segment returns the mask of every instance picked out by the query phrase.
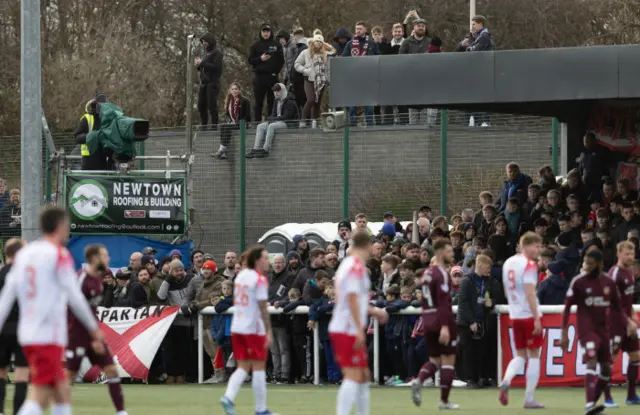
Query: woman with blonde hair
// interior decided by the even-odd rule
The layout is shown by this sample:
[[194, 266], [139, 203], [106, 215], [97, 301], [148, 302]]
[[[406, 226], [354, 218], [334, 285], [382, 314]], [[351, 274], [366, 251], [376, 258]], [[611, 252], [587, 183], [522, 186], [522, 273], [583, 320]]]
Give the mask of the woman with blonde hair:
[[242, 95], [240, 85], [234, 81], [229, 87], [224, 103], [225, 112], [227, 117], [227, 123], [221, 125], [220, 132], [220, 148], [213, 156], [218, 159], [227, 159], [227, 149], [230, 144], [232, 131], [239, 129], [240, 121], [244, 119], [248, 124], [251, 120], [251, 108], [249, 100]]
[[320, 105], [323, 94], [326, 87], [329, 83], [328, 62], [328, 58], [330, 54], [335, 53], [335, 49], [324, 42], [324, 37], [320, 34], [315, 34], [313, 40], [310, 44], [308, 49], [304, 50], [296, 60], [294, 66], [295, 70], [304, 76], [304, 88], [307, 100], [303, 108], [302, 115], [303, 121], [300, 126], [305, 126], [304, 120], [308, 119], [312, 119], [312, 128], [316, 128], [317, 124], [317, 119], [320, 115]]

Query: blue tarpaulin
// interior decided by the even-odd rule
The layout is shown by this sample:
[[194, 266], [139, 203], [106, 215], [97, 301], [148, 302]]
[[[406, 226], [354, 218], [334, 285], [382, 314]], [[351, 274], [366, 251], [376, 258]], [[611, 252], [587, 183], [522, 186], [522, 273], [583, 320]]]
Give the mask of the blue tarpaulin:
[[107, 248], [111, 261], [110, 268], [116, 268], [128, 266], [131, 254], [135, 252], [140, 252], [146, 247], [151, 247], [157, 250], [156, 259], [160, 260], [164, 257], [169, 255], [170, 251], [177, 249], [182, 253], [183, 261], [185, 267], [190, 267], [190, 255], [193, 245], [193, 241], [188, 241], [174, 245], [164, 242], [142, 237], [130, 236], [104, 235], [88, 235], [86, 236], [75, 236], [70, 239], [68, 243], [68, 248], [74, 259], [77, 269], [81, 268], [84, 261], [84, 250], [87, 245], [94, 244], [102, 244]]

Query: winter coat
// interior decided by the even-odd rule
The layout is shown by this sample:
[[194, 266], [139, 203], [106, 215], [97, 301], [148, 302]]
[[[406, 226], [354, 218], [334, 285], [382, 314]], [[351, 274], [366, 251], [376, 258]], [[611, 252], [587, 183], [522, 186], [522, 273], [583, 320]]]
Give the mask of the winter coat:
[[[495, 205], [497, 210], [500, 212], [504, 211], [509, 198], [516, 197], [519, 201], [519, 205], [522, 205], [527, 199], [528, 186], [532, 183], [532, 179], [524, 173], [520, 173], [518, 177], [512, 182], [508, 180], [505, 181], [499, 193], [499, 197]], [[513, 189], [511, 192], [510, 190], [513, 185]]]
[[0, 231], [2, 235], [2, 239], [6, 240], [12, 237], [21, 237], [21, 223], [19, 220], [15, 226], [10, 226], [16, 219], [21, 217], [21, 206], [16, 206], [11, 203], [9, 203], [0, 210]]
[[352, 39], [352, 35], [347, 28], [341, 28], [336, 31], [336, 33], [334, 37], [332, 45], [336, 51], [336, 56], [343, 56], [346, 46], [348, 42], [340, 43], [338, 39], [340, 38], [344, 38], [348, 40]]
[[552, 274], [542, 281], [537, 288], [537, 295], [540, 305], [559, 305], [564, 304], [566, 293], [569, 287], [569, 282], [563, 275]]
[[[246, 124], [251, 122], [251, 106], [250, 101], [246, 98], [240, 95], [240, 99], [238, 111], [238, 117], [237, 122], [238, 124], [241, 120], [245, 120]], [[228, 106], [225, 109], [226, 118], [228, 123], [232, 123], [231, 112]]]
[[404, 309], [411, 305], [411, 303], [398, 298], [396, 300], [389, 302], [384, 306], [385, 310], [389, 315], [389, 320], [385, 326], [385, 339], [402, 338], [407, 338], [407, 334], [410, 334], [414, 318], [410, 318], [410, 316], [398, 315], [394, 313]]
[[315, 280], [311, 279], [306, 282], [302, 291], [302, 299], [305, 305], [311, 305], [315, 301], [321, 298], [324, 294], [324, 290], [319, 288], [316, 283]]
[[[273, 31], [268, 39], [266, 40], [261, 37], [261, 33], [259, 33], [259, 39], [255, 42], [252, 45], [249, 52], [248, 62], [252, 67], [253, 72], [259, 75], [270, 75], [277, 76], [280, 72], [284, 64], [284, 57], [281, 45], [277, 43], [273, 36]], [[260, 60], [263, 54], [267, 54], [271, 56], [271, 58], [265, 61]]]
[[484, 27], [480, 32], [475, 34], [472, 40], [466, 48], [460, 44], [458, 46], [458, 50], [475, 51], [492, 51], [497, 49], [495, 42], [492, 37], [491, 33]]
[[[313, 82], [315, 81], [316, 75], [315, 68], [313, 63], [313, 59], [310, 54], [310, 49], [306, 49], [301, 52], [295, 62], [294, 67], [296, 71], [304, 76], [308, 81]], [[327, 71], [326, 76], [328, 81], [329, 77], [328, 64], [329, 55], [326, 55], [325, 59], [325, 63]], [[331, 49], [335, 52], [335, 50]]]
[[220, 84], [223, 68], [223, 53], [216, 47], [217, 43], [212, 33], [207, 33], [200, 38], [208, 43], [208, 44], [201, 62], [198, 67], [200, 79], [200, 83], [203, 85], [208, 84]]
[[[295, 97], [292, 93], [288, 92], [282, 103], [281, 114], [279, 117], [278, 112], [278, 104], [276, 99], [274, 102], [273, 109], [271, 115], [267, 118], [268, 122], [275, 122], [282, 121], [286, 123], [288, 127], [297, 127], [300, 120], [300, 112]], [[283, 87], [285, 85], [279, 84]]]
[[[307, 327], [307, 323], [308, 319], [306, 315], [296, 314], [290, 314], [286, 316], [289, 320], [292, 335], [293, 334], [308, 334], [309, 331]], [[289, 302], [285, 302], [283, 305], [283, 313], [287, 314], [295, 311], [297, 307], [305, 305], [305, 302], [301, 299], [295, 301]]]
[[136, 308], [143, 307], [149, 305], [149, 297], [144, 287], [141, 283], [137, 282], [132, 282], [129, 287], [129, 291], [128, 295], [129, 303], [131, 307]]
[[414, 36], [410, 36], [403, 40], [399, 50], [399, 54], [414, 54], [427, 53], [429, 45], [431, 40], [428, 36], [424, 36], [422, 39], [418, 40]]
[[[168, 300], [168, 305], [181, 307], [188, 304], [187, 298], [186, 296], [189, 284], [192, 277], [188, 274], [180, 281], [175, 280], [172, 276], [168, 276], [166, 280], [161, 285], [157, 293], [158, 297], [161, 301]], [[174, 321], [174, 325], [186, 326], [190, 326], [190, 319], [179, 314]]]
[[316, 301], [310, 306], [309, 313], [309, 320], [316, 321], [318, 329], [319, 341], [329, 341], [328, 326], [331, 319], [331, 315], [330, 312], [333, 311], [334, 305], [327, 296], [323, 296], [322, 298]]
[[[379, 55], [379, 51], [378, 46], [373, 39], [372, 36], [369, 36], [367, 54], [363, 56], [374, 56]], [[351, 55], [353, 39], [350, 39], [345, 46], [342, 55], [346, 57]], [[359, 37], [359, 41], [362, 49], [363, 48], [366, 40], [366, 36], [364, 37]]]
[[[469, 326], [474, 323], [483, 324], [493, 309], [500, 299], [500, 288], [497, 281], [491, 278], [481, 277], [473, 272], [462, 280], [458, 294], [458, 311], [456, 320], [458, 325], [463, 326]], [[482, 279], [484, 286], [484, 290], [488, 293], [489, 297], [492, 301], [491, 307], [486, 307], [482, 304], [482, 313], [479, 315], [479, 302], [480, 294], [476, 284], [476, 279]]]

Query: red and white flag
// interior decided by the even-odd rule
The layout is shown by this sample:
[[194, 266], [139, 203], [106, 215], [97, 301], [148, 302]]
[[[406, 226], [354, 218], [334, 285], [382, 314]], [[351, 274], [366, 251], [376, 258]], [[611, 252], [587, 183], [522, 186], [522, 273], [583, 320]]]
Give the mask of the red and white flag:
[[107, 343], [117, 365], [120, 377], [128, 377], [146, 380], [148, 376], [150, 366], [166, 334], [179, 311], [179, 306], [149, 306], [136, 309], [120, 307], [108, 308], [99, 307], [96, 314]]

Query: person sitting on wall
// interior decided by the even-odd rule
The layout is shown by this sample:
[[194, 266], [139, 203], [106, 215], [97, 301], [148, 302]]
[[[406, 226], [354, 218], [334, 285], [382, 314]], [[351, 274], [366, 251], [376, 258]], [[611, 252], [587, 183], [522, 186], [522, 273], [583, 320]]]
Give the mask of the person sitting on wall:
[[254, 146], [246, 156], [248, 158], [261, 158], [268, 157], [270, 148], [274, 138], [276, 130], [297, 126], [300, 120], [300, 113], [294, 95], [288, 92], [286, 86], [281, 83], [277, 83], [272, 90], [275, 96], [275, 100], [271, 115], [267, 121], [261, 123], [257, 126], [256, 135]]

